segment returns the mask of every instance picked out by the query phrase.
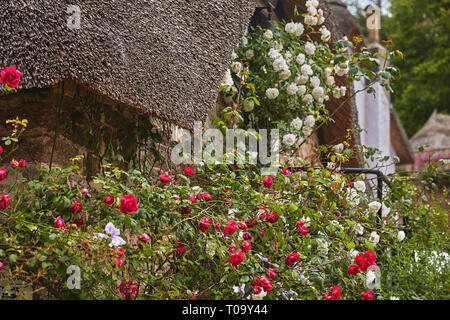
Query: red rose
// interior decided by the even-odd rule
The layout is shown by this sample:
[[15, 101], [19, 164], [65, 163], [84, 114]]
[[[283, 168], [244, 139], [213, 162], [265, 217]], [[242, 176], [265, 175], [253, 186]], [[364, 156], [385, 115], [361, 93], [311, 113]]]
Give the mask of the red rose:
[[206, 192], [204, 192], [201, 196], [204, 201], [211, 201], [212, 198], [210, 194]]
[[363, 300], [373, 300], [373, 294], [372, 289], [371, 291], [370, 289], [362, 293]]
[[258, 221], [256, 219], [252, 218], [250, 218], [250, 219], [246, 221], [246, 224], [248, 228], [252, 228], [258, 224]]
[[376, 259], [376, 255], [371, 251], [367, 251], [363, 254], [365, 255], [367, 260], [370, 265], [374, 264], [374, 263]]
[[0, 167], [0, 181], [4, 180], [6, 176], [7, 172], [7, 171], [4, 167]]
[[74, 220], [74, 222], [77, 227], [81, 227], [84, 223], [84, 221], [82, 217], [80, 219]]
[[83, 206], [83, 205], [80, 201], [77, 201], [73, 202], [73, 203], [70, 208], [70, 212], [73, 214], [77, 214], [82, 212]]
[[1, 76], [0, 80], [3, 85], [6, 85], [11, 88], [16, 88], [18, 85], [20, 81], [21, 76], [21, 72], [16, 69], [14, 65], [10, 67], [5, 67], [1, 72]]
[[244, 258], [244, 253], [242, 252], [234, 252], [231, 256], [228, 262], [234, 266], [234, 267], [238, 268], [240, 263], [243, 262]]
[[230, 220], [227, 226], [224, 227], [224, 234], [232, 235], [237, 229], [237, 222], [233, 220]]
[[274, 269], [269, 269], [267, 272], [267, 277], [272, 279], [276, 277], [276, 273], [275, 273]]
[[300, 227], [298, 230], [298, 234], [303, 237], [307, 235], [309, 233], [309, 229], [306, 227]]
[[267, 293], [271, 291], [273, 287], [273, 285], [267, 278], [263, 277], [262, 278], [261, 283], [263, 288], [266, 293], [267, 291]]
[[305, 223], [304, 222], [302, 219], [300, 219], [297, 221], [297, 225], [300, 227], [303, 227]]
[[191, 176], [195, 173], [194, 172], [192, 168], [188, 166], [189, 167], [185, 167], [184, 170], [185, 175], [190, 176]]
[[272, 177], [268, 176], [264, 178], [262, 183], [264, 187], [269, 188], [273, 185], [273, 181]]
[[189, 197], [189, 201], [190, 200], [192, 204], [195, 204], [196, 200], [196, 197], [194, 195], [190, 195]]
[[288, 177], [288, 175], [289, 177], [291, 173], [289, 169], [285, 168], [282, 169], [282, 174]]
[[4, 264], [0, 262], [0, 271], [1, 271], [4, 265]]
[[181, 214], [190, 214], [191, 212], [191, 208], [186, 207], [182, 207], [181, 210]]
[[251, 242], [249, 241], [244, 241], [242, 245], [241, 246], [242, 251], [244, 251], [246, 253], [250, 251], [251, 249]]
[[160, 175], [160, 182], [164, 184], [168, 184], [170, 181], [170, 176], [164, 172]]
[[207, 231], [211, 225], [212, 223], [213, 222], [205, 217], [203, 217], [200, 221], [199, 226], [202, 231]]
[[351, 265], [349, 266], [347, 271], [348, 275], [355, 275], [359, 273], [360, 273], [361, 270], [359, 266], [355, 265]]
[[224, 201], [228, 203], [231, 203], [233, 201], [229, 198], [226, 198]]
[[125, 297], [123, 298], [128, 299], [132, 297], [136, 297], [137, 293], [137, 289], [136, 285], [132, 282], [130, 281], [126, 281], [128, 282], [122, 282], [119, 287], [120, 291], [120, 293]]
[[123, 259], [121, 258], [117, 258], [115, 264], [116, 267], [120, 269], [120, 267], [121, 267], [123, 263]]
[[4, 153], [3, 152], [3, 148], [4, 147], [0, 146], [0, 154]]
[[250, 233], [247, 232], [243, 234], [243, 239], [246, 240], [251, 240], [252, 237]]
[[274, 223], [278, 221], [279, 217], [276, 212], [272, 212], [272, 213], [266, 216], [266, 221], [269, 223]]
[[60, 228], [64, 226], [65, 225], [65, 221], [60, 217], [62, 216], [58, 216], [55, 221], [54, 223], [54, 227], [56, 228]]
[[0, 209], [5, 210], [7, 210], [10, 204], [9, 194], [1, 194], [0, 205]]
[[248, 229], [247, 225], [246, 223], [241, 221], [240, 223], [239, 221], [239, 229], [244, 231]]
[[145, 243], [149, 243], [148, 242], [150, 239], [148, 235], [146, 234], [142, 234], [139, 239], [141, 241]]
[[261, 293], [262, 289], [261, 287], [257, 286], [255, 286], [254, 289], [254, 294], [257, 295]]
[[104, 200], [107, 205], [110, 206], [114, 203], [114, 197], [112, 195], [108, 194], [109, 195], [106, 195]]
[[264, 229], [260, 231], [260, 234], [263, 239], [265, 237], [265, 233], [266, 233]]
[[339, 300], [341, 293], [341, 288], [340, 286], [336, 286], [331, 288], [331, 291], [327, 292], [326, 297], [323, 299], [328, 300]]
[[367, 260], [365, 258], [363, 254], [357, 254], [355, 258], [355, 262], [359, 267], [360, 269], [366, 271], [369, 265], [369, 264]]
[[122, 197], [120, 201], [120, 208], [119, 206], [120, 211], [124, 214], [131, 214], [137, 211], [138, 209], [138, 202], [137, 198], [132, 195], [127, 195], [123, 197]]
[[286, 264], [290, 266], [295, 264], [299, 259], [299, 257], [298, 253], [294, 252], [290, 254], [289, 254], [286, 259]]
[[185, 251], [182, 243], [177, 242], [177, 250], [180, 256], [181, 255], [185, 252], [183, 251]]
[[18, 167], [22, 168], [26, 167], [26, 161], [24, 159], [20, 159], [18, 163]]

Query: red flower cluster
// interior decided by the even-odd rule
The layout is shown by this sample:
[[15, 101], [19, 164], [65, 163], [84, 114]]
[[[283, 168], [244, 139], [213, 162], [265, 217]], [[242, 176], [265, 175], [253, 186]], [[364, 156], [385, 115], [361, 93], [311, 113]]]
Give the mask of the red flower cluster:
[[170, 181], [170, 176], [164, 172], [160, 175], [160, 182], [164, 184], [168, 184]]
[[347, 271], [348, 275], [355, 275], [362, 271], [360, 270], [366, 271], [370, 265], [375, 265], [376, 255], [371, 251], [367, 251], [363, 254], [357, 254], [354, 261], [355, 261], [356, 265], [351, 265], [349, 266]]
[[234, 267], [238, 268], [240, 263], [242, 263], [244, 259], [244, 254], [241, 250], [241, 252], [234, 252], [232, 253], [230, 258], [228, 262], [234, 266]]
[[264, 187], [269, 188], [273, 185], [273, 180], [271, 176], [268, 176], [263, 179], [262, 183]]
[[223, 232], [228, 235], [233, 235], [234, 233], [237, 229], [237, 222], [233, 220], [229, 220], [229, 222], [227, 226], [225, 226]]
[[77, 214], [82, 212], [83, 208], [83, 204], [79, 201], [74, 201], [76, 202], [73, 202], [70, 208], [70, 212], [73, 214]]
[[272, 212], [271, 214], [265, 215], [267, 216], [265, 218], [266, 222], [270, 223], [274, 223], [278, 221], [279, 217], [276, 212]]
[[137, 211], [138, 209], [138, 202], [137, 198], [132, 195], [125, 195], [127, 196], [122, 197], [120, 203], [120, 208], [119, 206], [120, 211], [124, 214], [131, 214]]
[[324, 300], [338, 300], [340, 299], [341, 291], [341, 287], [339, 286], [333, 286], [335, 287], [331, 287], [331, 291], [327, 292], [325, 297]]
[[137, 294], [137, 289], [136, 284], [130, 281], [126, 281], [128, 282], [122, 282], [119, 287], [120, 291], [120, 292], [124, 297], [126, 299], [130, 299], [131, 297], [135, 298]]
[[268, 293], [273, 289], [273, 285], [272, 282], [265, 277], [263, 276], [257, 276], [251, 284], [254, 288], [254, 293], [257, 294], [258, 294], [263, 290], [267, 293]]
[[373, 294], [372, 289], [371, 291], [370, 289], [362, 293], [363, 300], [373, 300]]

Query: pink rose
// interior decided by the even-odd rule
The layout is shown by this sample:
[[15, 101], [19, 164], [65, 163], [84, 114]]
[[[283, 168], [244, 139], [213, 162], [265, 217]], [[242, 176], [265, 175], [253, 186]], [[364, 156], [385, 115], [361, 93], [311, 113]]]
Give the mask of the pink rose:
[[7, 210], [10, 204], [9, 194], [1, 194], [0, 205], [0, 209], [5, 210]]
[[16, 69], [14, 65], [10, 67], [5, 67], [1, 72], [1, 76], [0, 80], [2, 84], [11, 88], [16, 88], [18, 85], [20, 81], [21, 76], [21, 72]]
[[139, 239], [141, 241], [145, 243], [149, 243], [148, 242], [150, 239], [148, 235], [146, 234], [142, 234]]
[[268, 176], [264, 178], [262, 183], [264, 187], [269, 188], [273, 185], [273, 181], [272, 177]]
[[370, 289], [362, 293], [363, 300], [373, 300], [373, 294], [372, 289], [371, 291]]
[[244, 251], [246, 253], [250, 251], [251, 249], [251, 242], [249, 241], [244, 241], [242, 245], [241, 246], [242, 251]]
[[211, 201], [212, 199], [211, 195], [209, 193], [205, 192], [202, 194], [202, 199], [205, 201]]
[[267, 277], [272, 279], [276, 277], [276, 273], [275, 273], [274, 269], [269, 269], [267, 272]]
[[164, 172], [160, 175], [160, 182], [164, 184], [168, 184], [170, 181], [170, 176]]
[[137, 198], [132, 195], [125, 195], [127, 196], [122, 197], [120, 203], [120, 208], [119, 206], [120, 211], [124, 214], [131, 214], [137, 211], [138, 209], [138, 202]]
[[206, 218], [207, 217], [202, 217], [200, 221], [199, 226], [202, 231], [207, 231], [211, 225], [212, 223], [212, 221], [211, 220]]
[[4, 180], [6, 176], [7, 172], [7, 171], [3, 166], [1, 167], [0, 168], [0, 181]]
[[85, 196], [89, 194], [89, 192], [87, 188], [84, 188], [81, 190], [82, 196]]
[[184, 168], [184, 172], [186, 176], [192, 176], [194, 173], [193, 169], [190, 167], [188, 166]]
[[111, 206], [114, 202], [114, 197], [112, 195], [108, 194], [109, 195], [106, 195], [104, 200], [106, 205]]
[[58, 216], [55, 221], [54, 223], [54, 227], [56, 228], [60, 228], [64, 226], [65, 225], [65, 221], [60, 217], [62, 216]]
[[285, 168], [282, 169], [282, 174], [288, 177], [288, 175], [289, 177], [291, 173], [289, 169]]

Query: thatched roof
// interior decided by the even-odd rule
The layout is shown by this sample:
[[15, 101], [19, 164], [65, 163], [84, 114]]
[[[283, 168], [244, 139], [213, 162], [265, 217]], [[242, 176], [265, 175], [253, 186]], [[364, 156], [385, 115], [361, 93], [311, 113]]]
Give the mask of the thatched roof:
[[[230, 62], [231, 52], [241, 40], [254, 9], [253, 0], [166, 0], [162, 1], [146, 0], [89, 0], [76, 2], [69, 0], [15, 0], [0, 2], [0, 67], [15, 65], [23, 74], [18, 91], [55, 85], [65, 79], [71, 79], [97, 93], [107, 97], [118, 103], [148, 111], [160, 118], [190, 129], [195, 121], [205, 121], [209, 110], [215, 107], [220, 83], [224, 73]], [[67, 25], [68, 16], [67, 7], [74, 4], [80, 5], [81, 13], [81, 29], [70, 29]]]
[[412, 146], [415, 152], [419, 146], [425, 145], [429, 145], [431, 150], [442, 149], [450, 149], [450, 115], [438, 114], [436, 109], [434, 111], [428, 120], [425, 124], [410, 140]]
[[346, 36], [351, 40], [353, 36], [357, 36], [362, 34], [359, 23], [355, 17], [348, 11], [347, 5], [340, 0], [327, 0], [327, 1], [333, 12], [337, 26], [337, 34], [338, 38], [343, 38], [341, 37]]

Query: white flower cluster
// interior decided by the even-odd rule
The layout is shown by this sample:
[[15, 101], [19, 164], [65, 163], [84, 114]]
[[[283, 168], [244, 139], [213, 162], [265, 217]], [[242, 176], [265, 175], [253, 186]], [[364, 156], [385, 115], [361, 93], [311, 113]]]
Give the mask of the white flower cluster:
[[322, 9], [318, 9], [319, 4], [319, 0], [307, 0], [306, 3], [307, 13], [305, 17], [304, 22], [305, 24], [313, 26], [315, 25], [319, 25], [323, 24], [325, 20], [324, 16], [323, 11]]
[[285, 31], [288, 33], [294, 34], [296, 36], [300, 36], [302, 35], [304, 31], [304, 27], [302, 23], [288, 22], [285, 27]]

